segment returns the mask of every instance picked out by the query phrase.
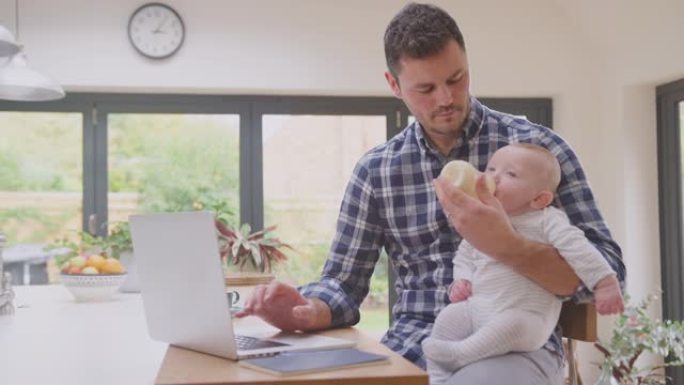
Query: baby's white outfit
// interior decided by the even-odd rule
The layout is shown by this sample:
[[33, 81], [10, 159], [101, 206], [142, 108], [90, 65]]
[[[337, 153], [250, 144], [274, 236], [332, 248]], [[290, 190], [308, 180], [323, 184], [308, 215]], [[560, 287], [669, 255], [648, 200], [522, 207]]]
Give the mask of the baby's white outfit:
[[[534, 282], [494, 259], [473, 248], [467, 241], [463, 239], [454, 258], [454, 281], [465, 278], [471, 282], [472, 294], [466, 301], [451, 304], [439, 312], [430, 338], [436, 341], [448, 341], [453, 357], [440, 357], [438, 363], [428, 359], [428, 369], [431, 384], [437, 384], [446, 379], [456, 370], [477, 360], [514, 351], [532, 351], [540, 349], [550, 337], [557, 323], [562, 304], [560, 299]], [[593, 289], [600, 279], [615, 273], [595, 247], [588, 241], [582, 231], [571, 224], [565, 212], [554, 207], [549, 207], [510, 218], [513, 227], [526, 239], [554, 246], [587, 287]]]

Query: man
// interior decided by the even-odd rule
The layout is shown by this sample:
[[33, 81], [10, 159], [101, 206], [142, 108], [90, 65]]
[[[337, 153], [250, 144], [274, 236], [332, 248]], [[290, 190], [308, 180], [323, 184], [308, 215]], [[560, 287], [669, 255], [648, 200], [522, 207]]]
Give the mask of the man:
[[[386, 143], [372, 150], [359, 161], [348, 184], [340, 211], [336, 235], [320, 281], [296, 289], [278, 282], [258, 287], [239, 316], [256, 315], [284, 330], [312, 330], [353, 325], [359, 321], [359, 306], [368, 292], [369, 280], [381, 249], [385, 248], [398, 276], [396, 287], [398, 300], [393, 309], [394, 320], [382, 342], [419, 366], [426, 367], [420, 343], [429, 334], [437, 313], [449, 302], [447, 289], [452, 280], [452, 258], [462, 238], [479, 250], [497, 259], [557, 295], [570, 296], [581, 286], [577, 277], [553, 247], [525, 240], [512, 227], [500, 204], [485, 187], [483, 179], [478, 180], [477, 189], [480, 200], [471, 198], [437, 177], [445, 164], [452, 159], [465, 159], [482, 171], [491, 153], [511, 142], [531, 142], [547, 148], [558, 158], [563, 173], [556, 203], [567, 212], [573, 224], [582, 230], [624, 282], [624, 270], [619, 246], [614, 242], [597, 209], [583, 171], [574, 153], [562, 139], [548, 129], [483, 106], [469, 92], [469, 70], [464, 39], [454, 20], [443, 10], [431, 5], [408, 4], [393, 18], [385, 33], [385, 52], [388, 68], [385, 77], [393, 93], [404, 102], [417, 120]], [[558, 329], [541, 350], [528, 353], [512, 353], [479, 361], [464, 367], [449, 379], [448, 384], [560, 384], [562, 380], [562, 349]], [[575, 294], [575, 299], [588, 298], [587, 290]]]

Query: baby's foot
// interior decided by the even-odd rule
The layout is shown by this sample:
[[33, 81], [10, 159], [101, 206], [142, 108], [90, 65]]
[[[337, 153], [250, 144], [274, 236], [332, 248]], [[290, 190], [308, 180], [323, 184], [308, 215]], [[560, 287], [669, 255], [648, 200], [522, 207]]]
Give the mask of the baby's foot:
[[453, 371], [460, 369], [462, 366], [457, 358], [456, 349], [457, 341], [447, 341], [439, 340], [428, 336], [422, 343], [423, 352], [428, 359], [434, 361], [442, 368], [446, 370]]
[[594, 289], [594, 293], [596, 308], [599, 314], [604, 315], [620, 313], [624, 310], [624, 304], [618, 280], [614, 275], [610, 275], [601, 279], [596, 285]]

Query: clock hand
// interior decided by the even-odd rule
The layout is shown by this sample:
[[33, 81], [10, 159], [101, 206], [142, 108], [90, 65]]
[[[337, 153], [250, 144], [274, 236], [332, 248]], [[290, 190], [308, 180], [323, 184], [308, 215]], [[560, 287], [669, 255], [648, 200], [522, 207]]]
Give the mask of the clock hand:
[[155, 34], [159, 33], [162, 33], [161, 29], [165, 24], [168, 19], [168, 16], [165, 16], [163, 20], [160, 23], [156, 29], [151, 32]]

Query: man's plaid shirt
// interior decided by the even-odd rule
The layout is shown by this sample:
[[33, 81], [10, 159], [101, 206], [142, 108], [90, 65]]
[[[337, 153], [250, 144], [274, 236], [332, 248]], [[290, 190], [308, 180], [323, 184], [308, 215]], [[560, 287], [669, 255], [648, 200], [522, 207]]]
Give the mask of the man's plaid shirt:
[[[619, 281], [624, 284], [625, 272], [620, 249], [613, 239], [600, 214], [580, 163], [570, 146], [552, 130], [517, 117], [492, 110], [471, 97], [471, 111], [455, 147], [448, 156], [444, 156], [431, 146], [418, 122], [411, 124], [399, 134], [367, 153], [357, 164], [345, 193], [338, 218], [336, 235], [320, 281], [299, 288], [304, 296], [320, 298], [331, 307], [333, 326], [353, 325], [359, 321], [359, 306], [369, 291], [369, 281], [380, 252], [383, 246], [397, 272], [396, 290], [398, 299], [393, 308], [394, 321], [381, 342], [421, 367], [426, 367], [420, 343], [430, 332], [437, 313], [449, 303], [447, 289], [452, 281], [452, 261], [461, 239], [448, 222], [441, 208], [431, 183], [448, 161], [456, 159], [467, 160], [482, 172], [490, 156], [499, 148], [514, 142], [536, 143], [548, 149], [558, 158], [563, 175], [554, 204], [565, 210], [573, 224], [581, 229], [617, 273]], [[560, 335], [558, 328], [544, 347], [562, 356]], [[591, 294], [584, 288], [575, 295], [575, 300], [588, 299]]]

